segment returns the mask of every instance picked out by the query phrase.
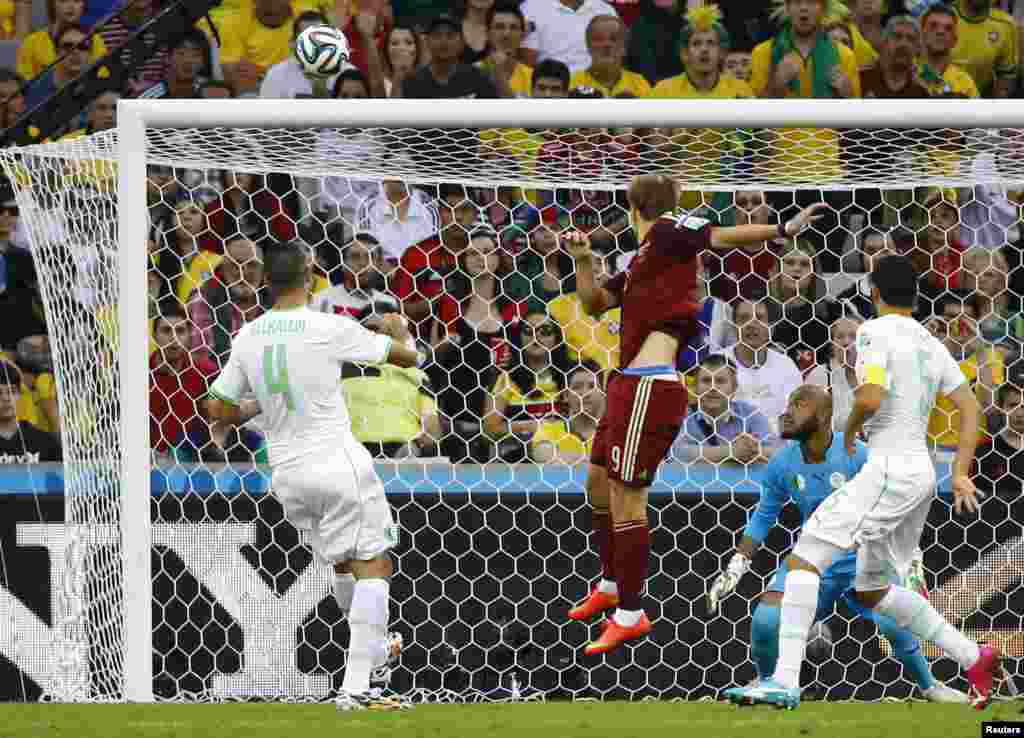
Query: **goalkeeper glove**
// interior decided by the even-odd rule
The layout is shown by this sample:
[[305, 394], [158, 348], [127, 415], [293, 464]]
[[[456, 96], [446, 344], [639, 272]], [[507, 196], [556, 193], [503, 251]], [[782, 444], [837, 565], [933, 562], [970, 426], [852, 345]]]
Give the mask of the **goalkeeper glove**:
[[713, 614], [717, 612], [721, 600], [734, 591], [741, 578], [751, 568], [751, 559], [741, 553], [736, 553], [729, 562], [726, 570], [714, 582], [707, 596], [708, 602], [708, 611]]
[[926, 599], [929, 599], [929, 595], [923, 562], [923, 554], [919, 549], [913, 557], [905, 582], [905, 586], [909, 589], [916, 592]]

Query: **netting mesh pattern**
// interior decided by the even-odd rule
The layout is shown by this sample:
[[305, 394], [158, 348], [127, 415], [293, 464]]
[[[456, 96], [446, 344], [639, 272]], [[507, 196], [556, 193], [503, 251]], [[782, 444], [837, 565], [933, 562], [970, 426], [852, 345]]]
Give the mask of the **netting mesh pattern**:
[[[404, 311], [430, 361], [422, 370], [345, 365], [340, 374], [356, 437], [377, 457], [401, 533], [392, 588], [392, 626], [408, 644], [391, 686], [435, 699], [478, 699], [513, 695], [704, 697], [754, 677], [749, 655], [750, 613], [800, 526], [788, 508], [755, 568], [714, 618], [701, 599], [729, 557], [759, 495], [758, 471], [780, 443], [776, 423], [788, 390], [805, 381], [831, 387], [838, 430], [852, 406], [852, 335], [872, 311], [864, 273], [881, 253], [905, 253], [922, 273], [920, 319], [961, 359], [985, 414], [976, 481], [993, 496], [977, 521], [954, 519], [944, 499], [936, 500], [922, 544], [934, 600], [952, 621], [1022, 657], [1021, 545], [1022, 321], [1019, 131], [892, 130], [880, 131], [490, 130], [149, 130], [148, 209], [151, 447], [160, 482], [153, 487], [153, 683], [158, 699], [322, 698], [341, 685], [348, 628], [330, 594], [330, 578], [266, 487], [266, 439], [259, 418], [238, 429], [209, 422], [205, 393], [227, 358], [237, 329], [269, 308], [262, 261], [283, 241], [306, 243], [316, 263], [309, 304], [316, 310], [352, 317], [370, 326], [385, 311]], [[576, 293], [574, 265], [558, 241], [567, 228], [589, 233], [601, 279], [627, 268], [637, 247], [623, 190], [633, 173], [672, 172], [685, 186], [680, 208], [718, 224], [777, 223], [810, 202], [826, 201], [827, 217], [801, 239], [703, 256], [702, 335], [681, 351], [678, 364], [691, 389], [691, 418], [712, 417], [723, 400], [747, 402], [760, 419], [731, 432], [706, 423], [686, 426], [653, 488], [651, 574], [644, 603], [656, 628], [650, 639], [597, 662], [579, 656], [591, 630], [564, 617], [598, 576], [583, 481], [590, 440], [605, 406], [604, 382], [618, 363], [619, 312], [585, 316]], [[57, 371], [65, 461], [64, 536], [52, 603], [60, 667], [47, 671], [48, 653], [25, 655], [42, 677], [15, 696], [102, 700], [123, 696], [119, 420], [119, 408], [116, 137], [108, 134], [1, 154], [31, 237]], [[818, 648], [805, 680], [831, 699], [905, 697], [914, 690], [874, 627], [841, 605], [827, 622], [833, 646]], [[953, 405], [941, 400], [929, 426], [941, 459], [957, 441]], [[732, 381], [701, 375], [700, 362], [723, 351], [746, 367]], [[53, 521], [55, 499], [39, 497], [32, 506]], [[771, 370], [757, 370], [756, 352], [771, 351]], [[954, 679], [954, 664], [940, 659], [935, 675]]]

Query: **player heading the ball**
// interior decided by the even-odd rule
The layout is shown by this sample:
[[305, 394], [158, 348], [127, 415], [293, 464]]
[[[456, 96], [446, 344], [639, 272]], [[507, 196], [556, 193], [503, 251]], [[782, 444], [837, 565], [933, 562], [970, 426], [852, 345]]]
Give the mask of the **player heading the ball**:
[[225, 423], [240, 424], [260, 413], [265, 417], [273, 490], [292, 525], [308, 533], [315, 553], [334, 567], [334, 597], [349, 621], [350, 643], [342, 690], [337, 700], [338, 709], [398, 709], [406, 703], [370, 689], [370, 673], [398, 657], [402, 641], [386, 632], [389, 616], [389, 579], [394, 569], [389, 552], [398, 542], [398, 532], [369, 452], [354, 438], [340, 380], [343, 363], [390, 363], [402, 367], [415, 366], [421, 360], [403, 318], [397, 315], [383, 317], [379, 334], [368, 330], [346, 317], [312, 311], [307, 305], [307, 287], [312, 277], [312, 259], [304, 248], [289, 244], [268, 252], [266, 274], [275, 302], [272, 310], [242, 327], [234, 340], [228, 362], [211, 389], [211, 418]]
[[588, 498], [592, 506], [593, 538], [602, 560], [602, 577], [585, 600], [568, 612], [572, 620], [585, 621], [617, 607], [605, 622], [600, 636], [584, 648], [587, 655], [602, 654], [650, 632], [651, 624], [643, 610], [640, 596], [647, 574], [650, 545], [647, 511], [647, 489], [682, 425], [687, 411], [687, 390], [675, 367], [680, 347], [699, 331], [698, 261], [705, 250], [728, 250], [780, 237], [793, 238], [820, 218], [821, 203], [810, 207], [781, 225], [749, 225], [727, 228], [713, 227], [706, 219], [675, 213], [680, 195], [678, 184], [668, 176], [653, 174], [634, 177], [629, 187], [630, 220], [641, 246], [626, 271], [599, 286], [595, 279], [588, 236], [577, 231], [566, 234], [562, 243], [575, 262], [579, 297], [586, 312], [595, 317], [614, 307], [622, 306], [620, 369], [608, 379], [607, 408], [594, 437], [587, 481]]

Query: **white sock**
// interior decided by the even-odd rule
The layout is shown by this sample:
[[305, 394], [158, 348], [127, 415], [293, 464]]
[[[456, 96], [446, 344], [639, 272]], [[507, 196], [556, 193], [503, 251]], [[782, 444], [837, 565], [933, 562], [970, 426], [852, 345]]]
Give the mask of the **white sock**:
[[613, 615], [614, 620], [620, 625], [627, 627], [635, 626], [640, 620], [643, 614], [643, 610], [624, 610], [618, 607]]
[[602, 578], [597, 585], [597, 590], [602, 593], [616, 595], [618, 594], [617, 582], [613, 580], [608, 580]]
[[380, 645], [386, 637], [386, 631], [389, 614], [389, 582], [384, 579], [362, 579], [356, 581], [348, 618], [350, 633], [350, 642], [342, 689], [350, 693], [361, 693], [369, 690], [369, 679], [371, 670], [376, 666], [375, 660], [379, 658]]
[[335, 575], [333, 586], [333, 591], [336, 602], [343, 613], [347, 614], [351, 607], [356, 579], [350, 572], [349, 574], [345, 574]]
[[978, 645], [969, 639], [947, 621], [943, 617], [926, 599], [916, 592], [897, 586], [891, 586], [888, 592], [875, 609], [879, 613], [891, 617], [899, 626], [908, 630], [921, 641], [932, 641], [967, 670], [978, 661], [980, 654]]
[[818, 574], [803, 570], [797, 570], [788, 572], [780, 610], [779, 651], [775, 672], [772, 678], [788, 688], [799, 688], [801, 666], [804, 660], [809, 629], [812, 625], [817, 607], [820, 579]]

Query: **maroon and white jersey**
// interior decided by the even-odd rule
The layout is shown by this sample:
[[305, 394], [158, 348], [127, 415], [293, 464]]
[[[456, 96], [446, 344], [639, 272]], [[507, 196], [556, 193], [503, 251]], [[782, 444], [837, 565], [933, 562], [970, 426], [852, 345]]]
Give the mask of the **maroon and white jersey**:
[[314, 295], [310, 303], [311, 309], [315, 311], [349, 316], [355, 318], [370, 305], [384, 303], [398, 308], [398, 304], [394, 297], [387, 293], [377, 290], [368, 292], [361, 290], [350, 290], [341, 284], [322, 290]]
[[656, 331], [676, 337], [683, 344], [699, 330], [697, 319], [701, 307], [695, 299], [699, 269], [698, 258], [702, 252], [710, 247], [711, 226], [708, 220], [685, 215], [677, 217], [665, 214], [651, 227], [627, 270], [610, 279], [603, 287], [618, 296], [622, 308], [620, 368], [627, 368], [638, 353], [649, 334]]

